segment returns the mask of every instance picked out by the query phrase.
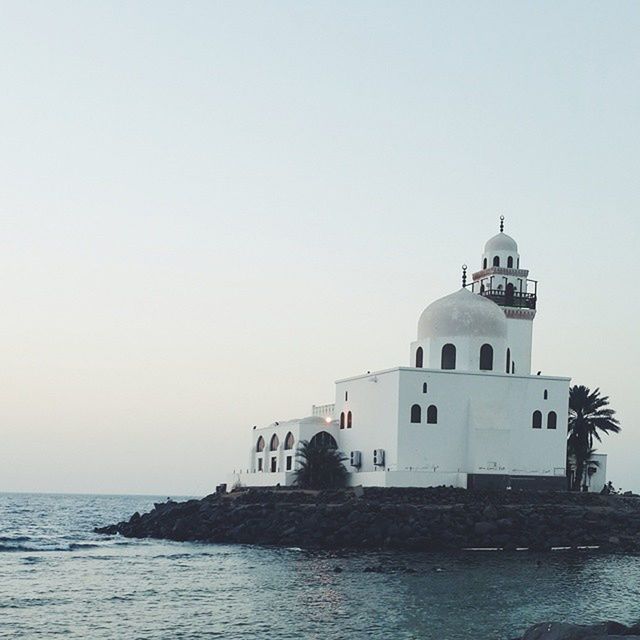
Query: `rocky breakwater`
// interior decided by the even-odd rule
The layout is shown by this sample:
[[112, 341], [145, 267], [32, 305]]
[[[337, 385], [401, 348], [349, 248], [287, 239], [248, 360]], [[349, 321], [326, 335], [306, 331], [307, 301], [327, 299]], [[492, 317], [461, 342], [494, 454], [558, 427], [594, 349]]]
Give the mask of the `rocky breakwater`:
[[174, 540], [290, 546], [307, 548], [346, 549], [454, 550], [468, 548], [501, 548], [507, 550], [522, 548], [545, 550], [557, 547], [598, 547], [605, 550], [635, 551], [640, 549], [640, 499], [635, 497], [543, 492], [485, 492], [441, 487], [427, 489], [357, 488], [319, 492], [285, 488], [237, 490], [227, 494], [213, 494], [199, 500], [159, 503], [147, 514], [136, 513], [127, 521], [95, 529], [100, 533], [136, 538], [161, 538]]

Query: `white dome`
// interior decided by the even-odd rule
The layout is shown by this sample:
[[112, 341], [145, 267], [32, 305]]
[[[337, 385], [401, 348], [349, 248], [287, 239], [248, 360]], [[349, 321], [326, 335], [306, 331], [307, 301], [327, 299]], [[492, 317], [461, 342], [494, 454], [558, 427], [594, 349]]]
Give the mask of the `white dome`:
[[504, 313], [500, 307], [490, 300], [463, 288], [430, 304], [421, 314], [418, 325], [418, 340], [429, 338], [443, 338], [462, 336], [495, 337], [506, 338], [507, 330], [507, 323]]
[[494, 236], [487, 241], [485, 245], [484, 252], [486, 254], [498, 251], [504, 251], [517, 253], [518, 249], [516, 241], [508, 235], [502, 232]]

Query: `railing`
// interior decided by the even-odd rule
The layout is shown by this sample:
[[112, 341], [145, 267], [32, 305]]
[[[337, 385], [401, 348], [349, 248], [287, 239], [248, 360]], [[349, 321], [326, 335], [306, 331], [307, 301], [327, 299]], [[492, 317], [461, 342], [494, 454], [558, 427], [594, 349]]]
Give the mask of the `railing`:
[[533, 293], [524, 293], [507, 291], [503, 289], [486, 289], [479, 294], [489, 299], [497, 304], [502, 306], [533, 309], [536, 309], [537, 296]]

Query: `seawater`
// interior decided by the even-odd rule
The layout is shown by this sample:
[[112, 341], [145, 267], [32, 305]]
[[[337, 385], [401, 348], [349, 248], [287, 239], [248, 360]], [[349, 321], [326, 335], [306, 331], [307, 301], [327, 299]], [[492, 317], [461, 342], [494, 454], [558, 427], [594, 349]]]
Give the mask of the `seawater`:
[[[357, 553], [339, 554], [288, 549], [124, 539], [95, 535], [92, 528], [124, 519], [136, 511], [146, 511], [164, 497], [0, 494], [0, 638], [41, 639], [55, 638], [163, 640], [219, 638], [417, 639], [430, 640], [503, 640], [516, 637], [529, 625], [543, 620], [592, 621], [611, 618], [628, 623], [640, 620], [640, 557], [636, 555], [605, 555], [597, 552], [537, 554], [532, 553], [468, 552], [452, 554]], [[383, 574], [364, 571], [371, 566], [385, 568]]]

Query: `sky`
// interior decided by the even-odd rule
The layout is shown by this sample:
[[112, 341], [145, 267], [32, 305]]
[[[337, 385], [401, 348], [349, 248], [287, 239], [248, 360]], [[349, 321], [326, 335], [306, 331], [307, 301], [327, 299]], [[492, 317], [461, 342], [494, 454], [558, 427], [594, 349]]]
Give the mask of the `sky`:
[[609, 455], [608, 476], [616, 486], [640, 491], [637, 372], [640, 359], [638, 274], [640, 234], [640, 3], [633, 1], [430, 2], [388, 1], [89, 2], [20, 0], [0, 2], [0, 292], [0, 491], [206, 494], [232, 470], [247, 467], [251, 425], [309, 415], [312, 404], [333, 402], [333, 381], [370, 370], [409, 364], [409, 349], [422, 308], [459, 287], [461, 264], [479, 267], [484, 242], [497, 231], [499, 214], [519, 246], [522, 264], [539, 283], [538, 313], [534, 325], [533, 371], [566, 376], [608, 394], [624, 429], [598, 447]]

